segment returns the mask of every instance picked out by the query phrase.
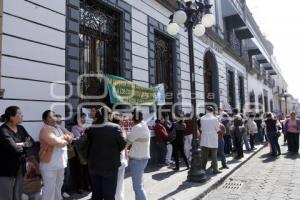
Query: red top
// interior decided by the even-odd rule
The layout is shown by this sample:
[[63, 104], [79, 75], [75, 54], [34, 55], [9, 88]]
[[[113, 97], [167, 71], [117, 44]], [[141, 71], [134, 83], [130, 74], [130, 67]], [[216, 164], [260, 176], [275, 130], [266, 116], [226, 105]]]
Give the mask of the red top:
[[185, 121], [186, 125], [186, 128], [185, 135], [191, 135], [193, 132], [192, 120], [187, 120]]
[[163, 124], [159, 123], [156, 123], [156, 126], [155, 124], [154, 129], [156, 136], [155, 138], [156, 142], [167, 142], [168, 138], [168, 134], [166, 129]]

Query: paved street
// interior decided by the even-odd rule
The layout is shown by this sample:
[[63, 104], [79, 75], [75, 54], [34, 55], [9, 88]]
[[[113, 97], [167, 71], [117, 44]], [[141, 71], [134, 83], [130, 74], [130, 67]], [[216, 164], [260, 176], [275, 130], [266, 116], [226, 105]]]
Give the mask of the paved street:
[[208, 200], [224, 199], [237, 200], [266, 200], [270, 199], [275, 200], [300, 200], [300, 156], [286, 156], [286, 146], [281, 146], [283, 155], [275, 159], [267, 157], [269, 150], [268, 146], [265, 148], [256, 155], [228, 178], [225, 181], [222, 185], [215, 190], [212, 191], [203, 199]]

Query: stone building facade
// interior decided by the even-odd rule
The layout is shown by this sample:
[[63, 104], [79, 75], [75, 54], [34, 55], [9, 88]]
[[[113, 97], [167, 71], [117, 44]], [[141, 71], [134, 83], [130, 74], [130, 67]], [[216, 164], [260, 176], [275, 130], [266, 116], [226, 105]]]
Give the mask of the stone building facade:
[[[23, 111], [25, 126], [36, 139], [42, 122], [41, 113], [51, 107], [57, 112], [67, 117], [67, 121], [76, 111], [78, 106], [82, 101], [76, 88], [81, 87], [87, 92], [101, 90], [98, 86], [86, 80], [78, 83], [78, 77], [84, 74], [114, 74], [125, 78], [139, 85], [147, 87], [159, 83], [164, 83], [166, 92], [173, 94], [168, 101], [172, 103], [179, 102], [179, 109], [189, 113], [191, 99], [188, 43], [187, 34], [183, 28], [177, 36], [172, 36], [167, 33], [166, 28], [170, 21], [169, 16], [176, 10], [176, 0], [37, 0], [1, 0], [1, 36], [0, 97], [0, 112], [2, 113], [7, 105], [19, 105]], [[282, 111], [280, 100], [283, 92], [287, 90], [287, 86], [281, 74], [280, 68], [273, 56], [273, 46], [261, 33], [252, 15], [244, 1], [234, 0], [210, 0], [213, 5], [212, 10], [216, 17], [216, 25], [207, 31], [205, 36], [200, 38], [194, 37], [194, 44], [196, 83], [196, 94], [198, 113], [204, 112], [205, 103], [213, 103], [220, 108], [229, 110], [234, 107], [244, 110], [269, 111], [278, 112]], [[143, 107], [146, 112], [150, 111], [149, 107]]]

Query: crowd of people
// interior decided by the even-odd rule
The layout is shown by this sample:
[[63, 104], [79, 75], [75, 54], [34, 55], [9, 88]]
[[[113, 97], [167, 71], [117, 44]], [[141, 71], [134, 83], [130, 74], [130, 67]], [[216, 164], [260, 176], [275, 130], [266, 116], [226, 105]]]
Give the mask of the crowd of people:
[[[293, 111], [286, 119], [279, 119], [271, 113], [259, 114], [252, 112], [244, 114], [235, 109], [229, 112], [223, 111], [217, 114], [212, 106], [207, 106], [205, 114], [199, 114], [197, 124], [197, 133], [193, 134], [193, 123], [190, 114], [181, 113], [176, 120], [171, 120], [169, 114], [164, 114], [156, 120], [153, 128], [154, 134], [153, 139], [148, 126], [144, 120], [142, 111], [134, 109], [132, 113], [133, 126], [129, 133], [124, 129], [122, 113], [114, 111], [105, 106], [91, 109], [91, 116], [93, 120], [92, 126], [86, 126], [86, 114], [80, 113], [74, 117], [74, 123], [70, 131], [62, 126], [61, 116], [50, 110], [43, 111], [42, 118], [44, 124], [39, 133], [39, 141], [34, 141], [25, 128], [21, 125], [23, 118], [20, 108], [16, 106], [9, 106], [0, 119], [3, 123], [0, 127], [0, 158], [2, 165], [0, 165], [0, 200], [24, 200], [28, 199], [59, 200], [63, 198], [69, 198], [72, 191], [81, 194], [86, 191], [92, 191], [92, 200], [121, 200], [125, 199], [124, 188], [125, 169], [128, 166], [132, 180], [132, 184], [136, 200], [146, 200], [147, 196], [143, 184], [143, 174], [150, 158], [150, 143], [152, 139], [155, 143], [156, 161], [159, 166], [170, 166], [176, 171], [180, 170], [180, 157], [182, 157], [187, 170], [189, 169], [192, 158], [192, 142], [197, 142], [201, 149], [201, 169], [205, 171], [209, 156], [212, 161], [210, 169], [214, 175], [228, 168], [226, 160], [227, 155], [234, 154], [236, 159], [242, 159], [245, 151], [253, 151], [257, 143], [268, 143], [270, 147], [270, 156], [276, 157], [282, 154], [278, 140], [282, 133], [288, 145], [288, 154], [294, 155], [298, 154], [299, 145], [300, 122]], [[222, 167], [218, 168], [218, 156], [221, 161]], [[192, 141], [195, 134], [197, 140]]]
[[[208, 106], [205, 114], [201, 113], [198, 118], [197, 129], [197, 137], [201, 150], [201, 168], [206, 171], [206, 166], [209, 155], [212, 160], [211, 169], [214, 174], [221, 173], [221, 169], [228, 169], [226, 157], [233, 154], [235, 159], [240, 159], [244, 157], [244, 151], [252, 151], [256, 149], [254, 145], [261, 144], [268, 144], [270, 148], [270, 156], [275, 157], [281, 155], [281, 149], [278, 141], [279, 137], [283, 134], [288, 146], [288, 155], [294, 155], [298, 154], [299, 146], [300, 120], [298, 120], [294, 111], [284, 119], [274, 115], [273, 113], [261, 113], [249, 112], [244, 114], [239, 112], [238, 109], [232, 109], [232, 111], [223, 111], [217, 114], [213, 107]], [[192, 157], [192, 120], [190, 114], [181, 114], [179, 120], [172, 122], [169, 119], [168, 115], [162, 116], [162, 118], [156, 121], [154, 129], [156, 137], [156, 145], [158, 154], [157, 165], [173, 165], [175, 160], [175, 166], [174, 170], [179, 170], [179, 154], [180, 154], [188, 170]], [[222, 167], [218, 169], [218, 156], [221, 161]]]

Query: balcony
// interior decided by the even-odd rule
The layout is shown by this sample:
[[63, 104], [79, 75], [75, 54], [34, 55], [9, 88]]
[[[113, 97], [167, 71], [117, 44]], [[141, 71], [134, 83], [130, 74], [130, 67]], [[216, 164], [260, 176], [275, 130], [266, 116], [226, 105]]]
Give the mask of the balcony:
[[240, 54], [241, 48], [241, 43], [236, 34], [233, 28], [232, 30], [228, 31], [227, 34], [227, 41], [232, 49], [235, 51], [236, 51], [237, 54]]
[[260, 65], [254, 57], [252, 57], [251, 61], [251, 65], [249, 67], [249, 72], [253, 74], [258, 73], [256, 74], [260, 75]]
[[259, 79], [264, 81], [265, 84], [267, 84], [266, 80], [267, 82], [267, 75], [266, 71], [262, 68], [260, 68], [260, 73], [258, 77]]
[[271, 89], [275, 87], [275, 80], [270, 76], [269, 75], [268, 81], [268, 85]]
[[268, 41], [265, 38], [261, 32], [259, 27], [254, 19], [254, 18], [251, 12], [245, 3], [245, 1], [237, 0], [231, 0], [229, 1], [243, 20], [260, 45], [265, 51], [268, 55], [269, 56], [271, 56], [273, 53], [273, 45]]

